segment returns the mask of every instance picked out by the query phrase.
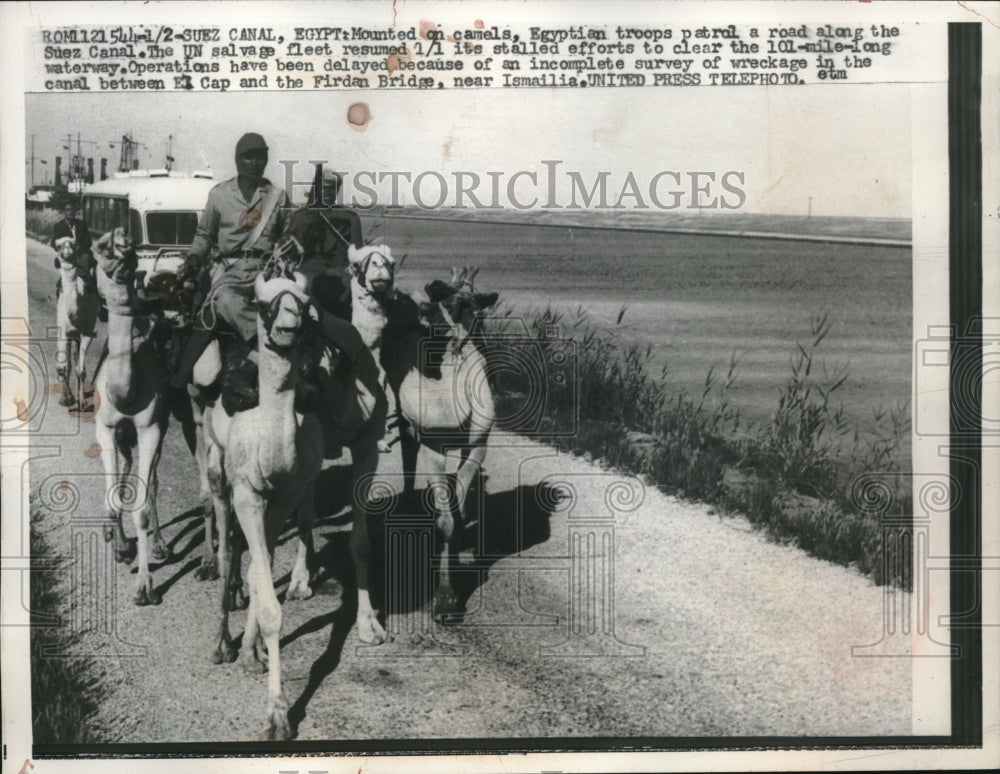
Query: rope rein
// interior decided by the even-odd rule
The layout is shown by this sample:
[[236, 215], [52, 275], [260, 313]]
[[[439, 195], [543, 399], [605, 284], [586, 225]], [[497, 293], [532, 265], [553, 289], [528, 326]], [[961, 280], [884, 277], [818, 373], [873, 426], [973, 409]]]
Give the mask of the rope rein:
[[[277, 276], [292, 278], [293, 273], [301, 263], [304, 252], [302, 246], [294, 236], [290, 236], [283, 243], [262, 257], [263, 265], [259, 273], [267, 279]], [[239, 280], [224, 276], [213, 283], [194, 318], [206, 330], [215, 330], [218, 319], [214, 302], [219, 294], [228, 288], [244, 288], [253, 286], [256, 277]], [[234, 265], [230, 262], [225, 268]]]

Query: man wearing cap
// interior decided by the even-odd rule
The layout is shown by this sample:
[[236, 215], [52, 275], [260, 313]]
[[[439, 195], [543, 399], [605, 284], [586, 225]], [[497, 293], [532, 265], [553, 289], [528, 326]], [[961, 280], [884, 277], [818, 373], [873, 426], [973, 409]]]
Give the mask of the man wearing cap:
[[[360, 250], [364, 245], [361, 221], [359, 215], [338, 202], [342, 186], [342, 176], [336, 172], [325, 170], [319, 165], [307, 202], [302, 209], [321, 210], [327, 228], [333, 235], [332, 244], [307, 254], [299, 269], [309, 283], [309, 291], [320, 307], [346, 320], [351, 320], [350, 282], [348, 252], [350, 246]], [[338, 337], [330, 331], [326, 333], [337, 343]], [[296, 230], [293, 224], [291, 232]]]
[[[173, 385], [181, 389], [187, 384], [195, 363], [211, 341], [221, 321], [237, 334], [228, 347], [222, 377], [223, 400], [227, 410], [243, 410], [256, 402], [257, 378], [255, 341], [257, 329], [257, 314], [253, 297], [253, 282], [262, 267], [262, 256], [273, 248], [285, 230], [291, 205], [286, 193], [263, 176], [268, 160], [268, 148], [263, 137], [256, 133], [246, 133], [237, 142], [235, 154], [237, 176], [217, 185], [211, 190], [188, 256], [185, 272], [207, 268], [212, 282], [205, 301], [195, 318], [195, 327], [173, 379]], [[209, 263], [214, 248], [217, 253]]]

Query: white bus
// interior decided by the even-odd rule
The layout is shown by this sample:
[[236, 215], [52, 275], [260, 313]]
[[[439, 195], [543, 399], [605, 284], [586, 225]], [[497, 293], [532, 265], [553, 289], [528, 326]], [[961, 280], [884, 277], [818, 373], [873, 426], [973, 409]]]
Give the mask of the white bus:
[[133, 241], [139, 260], [139, 268], [149, 278], [160, 272], [177, 272], [191, 244], [209, 193], [215, 182], [209, 172], [196, 172], [189, 175], [164, 170], [138, 170], [90, 185], [83, 193], [82, 216], [94, 240], [118, 227], [125, 228]]

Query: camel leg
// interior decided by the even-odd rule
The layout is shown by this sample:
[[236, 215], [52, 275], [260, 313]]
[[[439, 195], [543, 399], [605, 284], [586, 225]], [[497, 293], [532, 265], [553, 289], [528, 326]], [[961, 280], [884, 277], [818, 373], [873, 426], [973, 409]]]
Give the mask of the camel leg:
[[[281, 687], [280, 634], [282, 611], [273, 584], [270, 556], [271, 536], [276, 537], [282, 525], [277, 508], [268, 508], [269, 513], [265, 514], [265, 504], [262, 498], [242, 484], [234, 485], [233, 502], [239, 522], [246, 537], [251, 558], [248, 574], [251, 592], [251, 612], [267, 649], [268, 669], [268, 740], [287, 740], [292, 736], [287, 718], [288, 704]], [[249, 618], [243, 649], [252, 648], [252, 640], [248, 637], [251, 628]]]
[[[241, 569], [242, 555], [242, 540], [232, 534], [232, 510], [230, 500], [229, 484], [226, 479], [223, 465], [224, 451], [220, 445], [206, 435], [205, 471], [212, 503], [206, 512], [206, 543], [211, 534], [211, 515], [213, 511], [217, 524], [218, 538], [219, 542], [217, 554], [212, 557], [208, 568], [219, 568], [214, 577], [229, 578], [224, 584], [224, 592], [228, 598], [228, 606], [230, 610], [245, 608], [248, 601], [243, 593]], [[206, 570], [203, 577], [199, 575], [199, 579], [213, 579], [210, 570]], [[232, 568], [228, 573], [223, 570], [223, 566]], [[201, 569], [206, 566], [204, 557]], [[230, 546], [230, 536], [234, 538]]]
[[69, 340], [67, 336], [65, 326], [60, 326], [59, 337], [57, 341], [57, 374], [62, 387], [62, 393], [59, 402], [60, 406], [72, 406], [76, 401], [69, 384], [70, 374], [72, 366], [69, 349]]
[[[455, 477], [455, 491], [462, 529], [474, 521], [479, 521], [482, 516], [480, 512], [483, 475], [483, 464], [487, 451], [486, 438], [482, 437], [480, 445], [473, 447], [461, 463]], [[456, 540], [456, 553], [460, 564], [471, 564], [474, 560], [474, 551], [459, 551]], [[482, 534], [482, 526], [479, 533]]]
[[352, 462], [351, 470], [352, 490], [352, 530], [350, 545], [358, 589], [358, 605], [357, 622], [359, 639], [365, 643], [380, 643], [386, 640], [386, 632], [378, 620], [377, 613], [372, 606], [369, 589], [369, 569], [370, 541], [368, 531], [368, 499], [371, 481], [377, 466], [379, 453], [376, 444], [365, 443], [351, 446]]
[[247, 544], [241, 532], [230, 531], [231, 547], [230, 551], [231, 555], [232, 571], [230, 575], [229, 593], [230, 609], [245, 609], [249, 603], [249, 599], [243, 588], [242, 565], [242, 559]]
[[402, 469], [404, 478], [403, 487], [403, 502], [408, 504], [413, 502], [416, 482], [416, 470], [419, 451], [419, 443], [413, 432], [412, 426], [399, 413], [399, 433], [402, 462]]
[[[250, 674], [266, 672], [266, 665], [262, 660], [259, 623], [257, 617], [257, 610], [259, 601], [251, 585], [248, 604], [246, 624], [239, 655], [239, 661], [244, 672]], [[238, 562], [242, 562], [242, 549], [237, 558], [236, 543], [248, 543], [250, 539], [245, 536], [241, 541], [234, 538], [232, 569], [235, 578], [240, 577], [240, 570]], [[239, 506], [234, 492], [233, 499], [233, 508], [238, 510]], [[252, 563], [247, 575], [253, 572]], [[240, 519], [241, 533], [244, 528]], [[238, 521], [240, 511], [236, 510]], [[232, 599], [229, 608], [233, 609]], [[259, 529], [263, 532], [263, 524]], [[265, 542], [264, 537], [259, 538]]]
[[151, 470], [150, 482], [147, 487], [148, 499], [149, 521], [152, 538], [150, 546], [152, 559], [157, 562], [163, 562], [170, 558], [170, 550], [162, 536], [158, 518], [158, 468], [161, 450], [157, 448]]
[[[132, 450], [128, 455], [115, 444], [113, 447], [115, 452], [117, 469], [119, 472], [117, 482], [119, 487], [118, 492], [120, 502], [124, 504], [126, 499], [127, 485], [132, 472], [136, 451]], [[116, 526], [116, 557], [119, 562], [131, 563], [135, 559], [137, 549], [130, 544], [124, 532], [123, 513], [124, 508], [120, 508], [117, 515]]]
[[482, 445], [472, 448], [465, 460], [460, 465], [456, 475], [456, 495], [459, 508], [463, 521], [467, 518], [469, 493], [480, 484], [483, 464], [487, 450], [484, 439]]
[[[216, 664], [233, 662], [236, 656], [228, 623], [230, 611], [233, 607], [230, 592], [234, 579], [234, 575], [238, 575], [238, 565], [233, 563], [233, 558], [239, 563], [240, 557], [230, 557], [228, 549], [228, 539], [231, 526], [231, 513], [227, 503], [225, 507], [217, 509], [219, 519], [217, 526], [219, 533], [219, 541], [218, 574], [223, 580], [220, 590], [220, 601], [221, 617], [217, 645], [212, 654], [212, 661]], [[210, 523], [208, 535], [211, 536]]]
[[146, 485], [145, 497], [140, 505], [133, 510], [133, 522], [137, 538], [138, 564], [138, 574], [136, 592], [133, 601], [136, 605], [159, 604], [161, 600], [153, 587], [152, 577], [149, 569], [150, 549], [147, 532], [151, 516], [155, 517], [155, 507], [150, 505], [155, 496], [155, 465], [162, 436], [158, 424], [138, 430], [138, 442], [137, 446], [138, 462], [137, 479]]
[[261, 649], [259, 624], [256, 616], [257, 604], [254, 598], [254, 594], [251, 587], [247, 613], [247, 619], [241, 647], [238, 659], [243, 671], [248, 674], [257, 674], [264, 673], [267, 669]]
[[87, 395], [86, 390], [86, 379], [87, 375], [86, 364], [86, 356], [94, 337], [81, 334], [78, 347], [78, 353], [76, 375], [77, 373], [78, 401], [82, 410], [92, 410], [93, 406], [86, 399]]
[[299, 535], [297, 557], [291, 576], [290, 584], [286, 595], [286, 599], [308, 599], [313, 594], [310, 584], [311, 573], [310, 567], [314, 553], [313, 535], [312, 531], [316, 521], [315, 506], [314, 481], [311, 481], [302, 488], [302, 499], [297, 510], [297, 519]]
[[228, 550], [223, 547], [222, 525], [218, 526], [219, 533], [219, 547], [217, 553], [213, 551], [213, 522], [218, 511], [214, 504], [214, 496], [209, 478], [203, 409], [193, 397], [191, 403], [194, 428], [194, 454], [199, 476], [199, 496], [204, 526], [204, 539], [201, 563], [194, 573], [197, 580], [213, 580], [221, 577], [227, 577], [221, 567], [229, 559], [223, 555]]
[[95, 426], [95, 438], [101, 450], [101, 460], [105, 472], [107, 509], [110, 523], [104, 528], [104, 537], [106, 542], [116, 541], [116, 561], [120, 563], [130, 563], [135, 555], [125, 535], [122, 518], [122, 506], [125, 500], [126, 483], [131, 473], [132, 465], [131, 457], [126, 455], [117, 445], [114, 427], [107, 426], [104, 422], [98, 421]]
[[453, 511], [453, 497], [448, 477], [445, 471], [446, 459], [439, 455], [429, 455], [435, 458], [433, 464], [437, 469], [429, 474], [429, 484], [433, 506], [437, 513], [436, 519], [437, 533], [440, 549], [437, 590], [433, 602], [433, 617], [440, 623], [444, 623], [447, 616], [458, 612], [458, 597], [453, 588], [451, 576], [451, 564], [457, 563], [455, 533], [455, 521]]
[[[106, 510], [109, 522], [104, 528], [104, 537], [106, 542], [110, 542], [116, 538], [119, 529], [121, 514], [114, 504], [119, 497], [119, 468], [120, 456], [115, 446], [113, 429], [98, 420], [95, 424], [95, 439], [100, 449], [100, 457], [105, 475], [105, 490]], [[120, 552], [116, 560], [123, 561]]]

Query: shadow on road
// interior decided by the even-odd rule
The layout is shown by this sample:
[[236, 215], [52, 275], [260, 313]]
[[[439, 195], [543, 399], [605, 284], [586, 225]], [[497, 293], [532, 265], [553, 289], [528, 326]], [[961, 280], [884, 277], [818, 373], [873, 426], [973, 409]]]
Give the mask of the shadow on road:
[[296, 731], [306, 715], [306, 707], [327, 676], [331, 674], [339, 665], [344, 646], [354, 625], [357, 613], [357, 590], [349, 546], [350, 533], [338, 532], [328, 536], [325, 544], [317, 547], [316, 560], [320, 570], [311, 584], [317, 596], [335, 596], [338, 586], [342, 596], [339, 605], [332, 611], [310, 619], [281, 639], [280, 646], [284, 648], [299, 637], [331, 625], [330, 639], [324, 651], [311, 667], [307, 684], [299, 697], [290, 708], [288, 716], [291, 727]]
[[[200, 565], [200, 557], [192, 558], [185, 562], [194, 550], [204, 543], [203, 521], [201, 508], [192, 508], [161, 525], [161, 531], [181, 522], [186, 522], [167, 542], [169, 554], [163, 562], [150, 561], [150, 569], [155, 578], [162, 577], [163, 571], [170, 567], [175, 570], [170, 576], [162, 580], [155, 588], [157, 594], [163, 597], [169, 589]], [[136, 537], [125, 538], [134, 557], [136, 549]], [[138, 565], [133, 560], [129, 562], [132, 566], [129, 571], [130, 576], [138, 573]], [[188, 535], [193, 535], [183, 546], [179, 547], [183, 539]]]
[[[357, 587], [348, 531], [323, 531], [323, 527], [339, 526], [340, 518], [333, 518], [346, 504], [328, 498], [318, 526], [315, 565], [318, 569], [311, 584], [317, 597], [330, 597], [335, 609], [313, 617], [282, 637], [280, 645], [283, 649], [303, 636], [331, 626], [330, 639], [324, 651], [311, 666], [307, 684], [289, 711], [289, 722], [295, 730], [305, 717], [308, 704], [324, 681], [339, 666], [345, 644], [354, 626], [357, 613]], [[542, 485], [526, 485], [502, 492], [488, 495], [483, 500], [480, 520], [466, 524], [460, 539], [460, 550], [472, 554], [472, 563], [463, 565], [454, 579], [463, 604], [488, 580], [489, 569], [501, 559], [549, 540], [551, 509], [545, 505], [556, 502], [549, 487]], [[412, 501], [405, 503], [394, 501], [388, 511], [369, 517], [370, 551], [370, 589], [374, 606], [390, 615], [406, 615], [431, 604], [433, 567], [429, 556], [410, 557], [424, 560], [387, 563], [387, 556], [400, 557], [390, 549], [393, 533], [411, 529], [428, 536], [433, 533], [435, 520], [418, 505], [426, 500], [419, 489]], [[350, 491], [341, 488], [350, 473], [344, 468], [329, 468], [324, 483], [334, 491]], [[294, 539], [297, 533], [290, 523], [282, 534], [282, 542]], [[286, 585], [289, 578], [288, 574], [276, 580], [276, 587]]]

